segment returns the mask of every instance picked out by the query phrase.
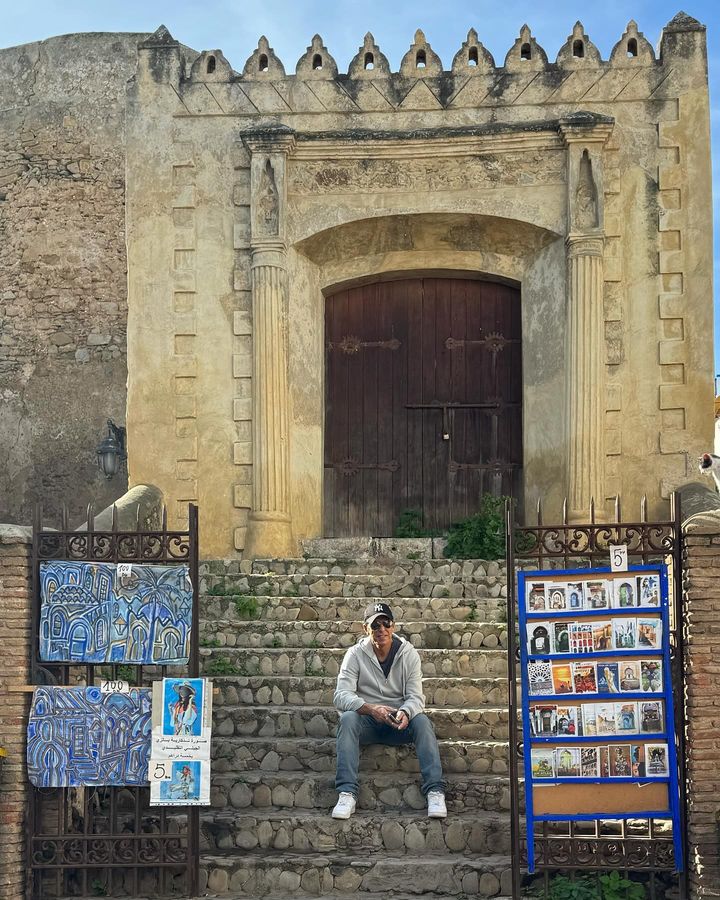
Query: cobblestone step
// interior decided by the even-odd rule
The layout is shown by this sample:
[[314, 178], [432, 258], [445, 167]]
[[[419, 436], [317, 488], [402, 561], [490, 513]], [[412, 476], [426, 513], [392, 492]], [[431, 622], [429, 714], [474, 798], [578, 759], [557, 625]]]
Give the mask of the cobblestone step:
[[200, 590], [202, 594], [222, 596], [226, 595], [322, 597], [387, 598], [429, 597], [436, 598], [473, 598], [505, 596], [505, 578], [499, 575], [479, 577], [475, 580], [461, 575], [402, 575], [376, 574], [348, 575], [341, 573], [330, 575], [297, 574], [289, 575], [266, 574], [235, 574], [204, 575], [200, 577]]
[[510, 862], [506, 856], [486, 856], [480, 859], [434, 855], [412, 856], [364, 855], [360, 858], [335, 854], [329, 857], [318, 854], [258, 854], [207, 855], [202, 860], [207, 873], [207, 890], [220, 896], [231, 892], [244, 897], [260, 898], [272, 893], [288, 896], [316, 896], [321, 893], [346, 892], [360, 894], [381, 892], [385, 895], [410, 888], [414, 894], [438, 892], [446, 896], [471, 895], [493, 899], [511, 888]]
[[505, 560], [468, 559], [464, 560], [441, 558], [408, 558], [389, 553], [372, 557], [352, 555], [311, 556], [285, 559], [259, 558], [252, 560], [205, 560], [200, 563], [199, 572], [201, 576], [270, 574], [283, 575], [336, 575], [341, 574], [410, 576], [431, 575], [461, 575], [468, 578], [505, 577], [506, 569]]
[[[237, 773], [247, 771], [289, 771], [334, 773], [336, 764], [335, 738], [265, 738], [232, 737], [214, 739], [212, 749], [213, 773]], [[502, 775], [508, 774], [508, 746], [506, 741], [441, 739], [438, 743], [444, 772], [451, 773], [497, 774]], [[365, 772], [391, 772], [396, 770], [417, 773], [419, 768], [414, 748], [371, 745], [363, 748], [360, 769]]]
[[[212, 778], [211, 803], [213, 810], [247, 809], [252, 807], [265, 810], [269, 808], [284, 809], [294, 808], [323, 810], [329, 814], [337, 799], [333, 776], [328, 774], [247, 772], [239, 775], [217, 773]], [[426, 799], [421, 795], [419, 777], [413, 773], [393, 772], [389, 773], [364, 773], [360, 780], [358, 806], [360, 810], [382, 812], [426, 810]], [[478, 810], [497, 811], [510, 809], [509, 783], [506, 777], [491, 775], [460, 775], [449, 773], [446, 777], [448, 811], [454, 813], [463, 813]]]
[[[213, 736], [217, 739], [224, 737], [306, 737], [323, 738], [335, 735], [339, 714], [334, 707], [327, 706], [305, 707], [288, 706], [284, 707], [270, 706], [259, 707], [241, 706], [233, 707], [225, 706], [213, 710]], [[505, 707], [476, 707], [469, 709], [448, 709], [428, 708], [426, 712], [433, 723], [438, 739], [495, 740], [507, 740], [508, 712]]]
[[[349, 623], [342, 621], [304, 621], [268, 623], [255, 621], [235, 622], [221, 619], [204, 620], [200, 624], [201, 643], [211, 641], [213, 646], [226, 647], [311, 647], [347, 648], [356, 643], [365, 633], [361, 622]], [[503, 623], [469, 621], [461, 624], [450, 622], [421, 622], [407, 620], [397, 625], [396, 633], [410, 641], [416, 647], [447, 649], [479, 649], [484, 647], [494, 649], [507, 646], [507, 630]]]
[[[340, 620], [347, 623], [361, 623], [368, 598], [280, 596], [271, 597], [251, 596], [239, 592], [228, 596], [214, 596], [206, 594], [201, 599], [202, 618], [209, 622], [220, 620], [243, 623], [256, 619], [276, 621], [297, 621]], [[504, 621], [506, 614], [505, 597], [488, 597], [467, 598], [461, 597], [440, 598], [420, 597], [396, 598], [391, 601], [393, 613], [399, 623], [407, 621], [443, 622]]]
[[[278, 648], [248, 649], [237, 648], [200, 648], [200, 659], [203, 672], [209, 676], [222, 675], [286, 675], [330, 677], [336, 677], [346, 648], [327, 649], [319, 648], [282, 649]], [[507, 653], [503, 650], [463, 650], [427, 649], [419, 648], [424, 677], [504, 676], [507, 669]]]
[[352, 852], [358, 854], [369, 854], [381, 851], [394, 854], [427, 852], [461, 854], [505, 854], [510, 852], [509, 819], [501, 814], [475, 811], [470, 815], [454, 815], [445, 820], [430, 819], [420, 813], [398, 814], [388, 817], [357, 812], [348, 820], [334, 820], [328, 815], [310, 811], [285, 812], [277, 811], [264, 814], [203, 814], [201, 825], [204, 852], [237, 849], [246, 851], [271, 850], [282, 852]]
[[[336, 681], [335, 677], [309, 677], [285, 675], [230, 676], [214, 678], [213, 705], [215, 709], [227, 705], [261, 705], [328, 706], [332, 705]], [[427, 705], [447, 708], [479, 706], [483, 704], [507, 705], [507, 683], [504, 677], [453, 678], [449, 677], [423, 678], [423, 690]]]

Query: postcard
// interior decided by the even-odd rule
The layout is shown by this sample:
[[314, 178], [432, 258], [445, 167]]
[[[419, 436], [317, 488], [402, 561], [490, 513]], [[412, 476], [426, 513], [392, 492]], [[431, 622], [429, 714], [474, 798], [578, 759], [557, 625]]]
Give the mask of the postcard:
[[552, 664], [552, 674], [554, 690], [554, 694], [560, 694], [573, 693], [573, 673], [571, 664]]
[[660, 733], [664, 731], [664, 722], [663, 701], [640, 701], [638, 705], [639, 709], [639, 714], [640, 732], [645, 733]]
[[661, 649], [662, 645], [662, 623], [660, 618], [639, 618], [637, 621], [637, 633], [638, 649]]
[[662, 680], [662, 661], [659, 659], [640, 660], [641, 676], [641, 689], [645, 692], [661, 692], [663, 689]]
[[660, 607], [660, 579], [658, 574], [647, 573], [638, 576], [637, 580], [639, 597], [639, 605], [645, 607], [645, 606]]
[[632, 773], [631, 764], [631, 749], [629, 744], [610, 744], [608, 747], [610, 777], [630, 777]]
[[528, 653], [531, 655], [547, 655], [553, 652], [551, 638], [551, 624], [548, 622], [531, 622], [526, 624]]
[[151, 761], [150, 772], [151, 781], [150, 792], [150, 806], [186, 806], [190, 805], [203, 806], [210, 806], [210, 760], [184, 759], [183, 760], [165, 761], [161, 760]]
[[597, 693], [597, 685], [595, 664], [591, 663], [573, 663], [573, 673], [575, 693]]
[[620, 690], [623, 692], [633, 692], [640, 691], [641, 687], [640, 674], [640, 662], [632, 659], [619, 664], [620, 668]]
[[637, 724], [637, 704], [632, 701], [615, 704], [616, 729], [617, 733], [637, 733], [638, 729]]
[[556, 772], [558, 778], [580, 777], [580, 748], [576, 747], [564, 747], [556, 749]]
[[608, 651], [613, 649], [612, 638], [613, 640], [613, 630], [611, 620], [596, 621], [591, 623], [593, 638], [593, 647], [594, 651]]
[[645, 777], [646, 773], [645, 752], [645, 746], [642, 744], [633, 744], [631, 747], [631, 773], [633, 777]]
[[669, 768], [668, 745], [664, 743], [658, 744], [647, 743], [645, 746], [646, 766], [646, 775], [654, 777], [669, 777]]
[[597, 747], [583, 747], [581, 750], [581, 777], [597, 777], [599, 772], [599, 756]]
[[598, 693], [619, 693], [619, 664], [616, 662], [603, 662], [596, 663]]
[[596, 704], [588, 703], [581, 706], [583, 729], [583, 736], [593, 736], [597, 735], [597, 725], [595, 705]]
[[621, 578], [613, 580], [612, 584], [613, 588], [613, 606], [620, 609], [627, 608], [635, 608], [638, 604], [638, 598], [637, 583], [635, 579]]
[[548, 779], [555, 778], [555, 753], [553, 749], [541, 748], [531, 748], [531, 765], [532, 777], [535, 779]]
[[599, 752], [599, 769], [600, 777], [605, 778], [609, 778], [609, 761], [608, 746], [601, 746], [598, 748]]
[[635, 618], [613, 618], [613, 636], [614, 648], [618, 650], [634, 650], [637, 646], [637, 623]]
[[566, 586], [562, 584], [551, 584], [547, 585], [547, 609], [554, 611], [563, 611], [567, 609]]
[[555, 621], [553, 627], [552, 639], [554, 648], [554, 653], [570, 653], [569, 632], [569, 622]]
[[530, 709], [530, 716], [531, 728], [535, 736], [544, 737], [556, 736], [557, 732], [557, 707], [554, 705], [533, 705]]
[[603, 704], [595, 704], [595, 708], [597, 735], [610, 735], [616, 733], [616, 725], [614, 703]]
[[575, 706], [557, 706], [557, 732], [558, 736], [577, 736], [582, 734], [581, 721], [579, 714], [579, 707]]
[[544, 582], [529, 582], [527, 585], [527, 600], [526, 607], [528, 611], [535, 612], [546, 610], [546, 587]]
[[584, 604], [584, 593], [583, 584], [580, 582], [568, 582], [566, 586], [567, 608], [571, 610], [579, 610], [583, 608]]
[[585, 600], [585, 608], [595, 610], [608, 609], [610, 606], [608, 583], [604, 581], [590, 581], [586, 583]]
[[589, 653], [593, 652], [592, 632], [592, 626], [590, 623], [576, 622], [571, 622], [569, 628], [570, 650], [573, 653]]
[[528, 662], [527, 673], [528, 671], [529, 693], [532, 695], [553, 694], [552, 668], [549, 660], [537, 660]]

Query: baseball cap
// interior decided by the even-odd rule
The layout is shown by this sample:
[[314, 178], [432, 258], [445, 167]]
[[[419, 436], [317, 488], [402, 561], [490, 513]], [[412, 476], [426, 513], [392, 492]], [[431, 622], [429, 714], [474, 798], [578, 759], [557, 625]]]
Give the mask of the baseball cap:
[[377, 618], [381, 616], [386, 616], [389, 620], [394, 621], [394, 617], [391, 609], [386, 603], [376, 602], [368, 605], [365, 610], [364, 617], [364, 624], [369, 625]]

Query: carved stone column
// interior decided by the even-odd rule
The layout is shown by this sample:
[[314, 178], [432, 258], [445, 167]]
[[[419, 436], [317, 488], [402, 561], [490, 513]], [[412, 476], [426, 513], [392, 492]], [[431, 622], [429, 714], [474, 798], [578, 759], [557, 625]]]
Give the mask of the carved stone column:
[[297, 548], [292, 531], [289, 483], [289, 417], [287, 316], [288, 282], [285, 235], [286, 160], [294, 145], [294, 137], [288, 129], [283, 128], [254, 134], [244, 140], [251, 153], [251, 219], [253, 342], [253, 494], [244, 553], [248, 558], [296, 555]]
[[612, 128], [611, 120], [588, 114], [580, 114], [561, 121], [560, 131], [566, 143], [568, 172], [567, 299], [566, 407], [567, 481], [568, 512], [571, 521], [587, 520], [593, 499], [601, 512], [604, 505], [605, 418], [606, 398], [603, 281], [604, 215], [603, 206], [602, 157], [603, 146]]

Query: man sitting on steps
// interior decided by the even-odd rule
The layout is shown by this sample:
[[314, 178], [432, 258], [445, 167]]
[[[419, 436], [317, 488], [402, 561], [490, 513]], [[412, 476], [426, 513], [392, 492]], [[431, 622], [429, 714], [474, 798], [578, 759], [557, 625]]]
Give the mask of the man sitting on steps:
[[422, 791], [428, 801], [428, 817], [446, 818], [445, 788], [437, 742], [432, 724], [424, 712], [421, 665], [418, 652], [410, 643], [394, 634], [394, 617], [389, 605], [375, 601], [366, 608], [364, 618], [366, 635], [347, 651], [342, 661], [334, 696], [334, 704], [341, 714], [337, 734], [337, 763], [336, 786], [339, 793], [338, 801], [332, 812], [332, 818], [348, 820], [355, 810], [358, 791], [358, 774], [361, 745], [377, 743], [396, 746], [414, 743], [422, 775]]

